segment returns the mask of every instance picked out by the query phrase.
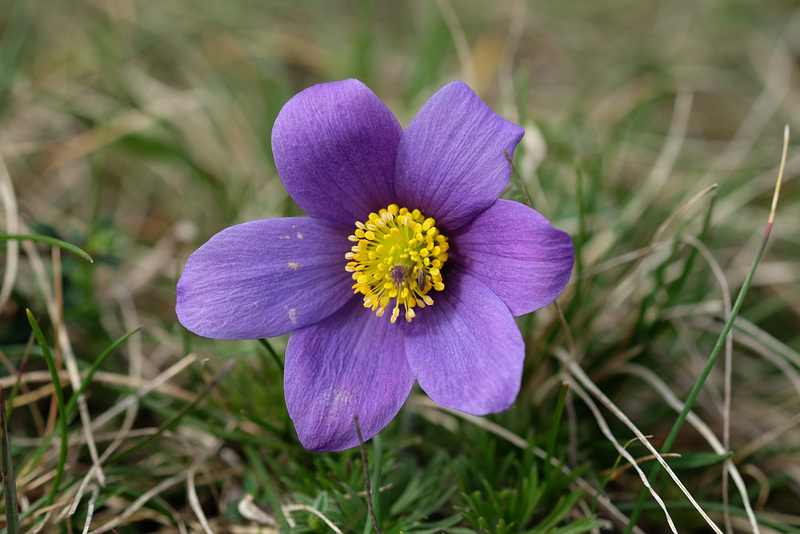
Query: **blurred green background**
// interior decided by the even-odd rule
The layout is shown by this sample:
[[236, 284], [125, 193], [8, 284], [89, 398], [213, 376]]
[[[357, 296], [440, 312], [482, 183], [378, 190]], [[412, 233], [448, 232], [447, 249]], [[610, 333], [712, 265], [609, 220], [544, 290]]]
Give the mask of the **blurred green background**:
[[[222, 228], [246, 220], [300, 213], [284, 190], [274, 169], [270, 144], [271, 125], [284, 102], [309, 85], [351, 77], [362, 79], [406, 125], [435, 90], [454, 79], [466, 80], [495, 111], [527, 129], [515, 163], [534, 207], [572, 235], [579, 258], [572, 282], [561, 299], [569, 334], [551, 307], [519, 321], [530, 351], [518, 406], [488, 420], [542, 448], [553, 438], [556, 455], [578, 471], [564, 477], [476, 423], [435, 411], [416, 398], [370, 447], [376, 474], [391, 484], [379, 497], [378, 515], [387, 532], [584, 532], [597, 516], [611, 530], [624, 528], [587, 492], [573, 493], [576, 475], [607, 494], [628, 517], [642, 484], [630, 469], [603, 483], [617, 456], [584, 405], [570, 399], [563, 425], [552, 419], [563, 368], [554, 355], [569, 351], [599, 387], [659, 444], [675, 418], [659, 395], [624, 371], [627, 362], [653, 370], [682, 399], [694, 382], [721, 329], [723, 280], [736, 298], [766, 225], [786, 124], [793, 131], [776, 222], [735, 331], [731, 449], [747, 451], [740, 464], [764, 531], [797, 532], [800, 495], [800, 432], [795, 428], [800, 382], [800, 219], [800, 141], [800, 8], [795, 0], [598, 1], [336, 0], [4, 0], [0, 7], [0, 152], [4, 234], [46, 234], [88, 251], [95, 263], [39, 245], [44, 272], [14, 240], [2, 242], [7, 299], [0, 309], [0, 338], [6, 398], [24, 369], [9, 426], [24, 521], [43, 521], [56, 532], [81, 531], [89, 511], [83, 503], [69, 520], [58, 514], [78, 492], [91, 501], [80, 485], [91, 464], [78, 419], [71, 420], [68, 471], [49, 516], [43, 500], [59, 460], [56, 447], [35, 453], [44, 436], [59, 441], [51, 387], [34, 373], [46, 369], [24, 313], [30, 307], [58, 356], [65, 349], [54, 333], [65, 331], [79, 368], [84, 370], [116, 339], [137, 327], [143, 328], [106, 359], [90, 390], [88, 410], [95, 419], [178, 362], [186, 367], [105, 423], [116, 453], [157, 431], [157, 438], [107, 465], [107, 485], [97, 486], [95, 528], [98, 533], [160, 483], [176, 479], [114, 526], [117, 533], [205, 529], [187, 496], [186, 481], [197, 474], [199, 502], [215, 532], [249, 532], [257, 522], [236, 508], [248, 492], [275, 517], [278, 505], [312, 507], [329, 515], [343, 532], [369, 531], [359, 452], [312, 456], [297, 444], [282, 400], [281, 369], [284, 341], [233, 343], [204, 340], [183, 331], [174, 315], [175, 284], [187, 255]], [[720, 460], [697, 434], [687, 430], [676, 445], [685, 458], [679, 475], [721, 525]], [[723, 373], [718, 367], [698, 401], [697, 412], [721, 436]], [[659, 483], [681, 533], [708, 529], [664, 475]], [[294, 532], [331, 532], [314, 513], [296, 508]], [[663, 514], [651, 502], [640, 525], [647, 532], [667, 532]], [[734, 527], [748, 532], [741, 501], [731, 492]], [[237, 365], [207, 392], [212, 375], [231, 359]], [[715, 183], [718, 187], [669, 220], [686, 202]], [[505, 197], [523, 201], [520, 185], [513, 180]], [[632, 437], [619, 422], [611, 423], [621, 443]], [[706, 257], [683, 236], [697, 236]], [[530, 504], [511, 511], [515, 497]]]

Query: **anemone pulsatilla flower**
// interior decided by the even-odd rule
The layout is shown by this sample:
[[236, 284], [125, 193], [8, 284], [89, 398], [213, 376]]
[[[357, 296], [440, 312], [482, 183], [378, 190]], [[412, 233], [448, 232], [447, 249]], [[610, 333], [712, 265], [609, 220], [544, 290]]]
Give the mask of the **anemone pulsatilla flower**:
[[285, 392], [287, 407], [303, 446], [316, 451], [344, 450], [359, 444], [352, 419], [356, 413], [365, 439], [374, 436], [395, 417], [416, 382], [439, 405], [478, 415], [504, 411], [514, 402], [520, 387], [525, 346], [514, 317], [548, 305], [561, 293], [571, 274], [575, 254], [570, 237], [528, 206], [497, 198], [510, 179], [509, 159], [525, 131], [497, 115], [464, 83], [454, 81], [435, 93], [405, 130], [382, 101], [362, 83], [353, 79], [309, 87], [287, 102], [276, 119], [271, 142], [278, 173], [290, 196], [309, 216], [258, 220], [233, 226], [218, 233], [189, 257], [177, 288], [177, 317], [186, 328], [199, 335], [220, 339], [250, 339], [274, 337], [291, 332], [285, 355]]

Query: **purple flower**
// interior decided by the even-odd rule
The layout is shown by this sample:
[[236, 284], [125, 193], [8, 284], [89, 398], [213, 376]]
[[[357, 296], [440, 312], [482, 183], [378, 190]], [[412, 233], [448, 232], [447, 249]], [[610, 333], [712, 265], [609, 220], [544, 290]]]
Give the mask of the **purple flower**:
[[363, 83], [353, 79], [310, 87], [292, 98], [282, 109], [274, 125], [272, 143], [276, 168], [289, 194], [309, 216], [259, 220], [233, 226], [218, 233], [189, 257], [177, 288], [177, 316], [190, 331], [216, 339], [249, 339], [275, 337], [292, 331], [285, 354], [285, 390], [287, 407], [303, 446], [313, 451], [345, 450], [358, 444], [352, 417], [357, 413], [365, 440], [377, 433], [396, 416], [416, 381], [435, 403], [479, 416], [508, 409], [519, 393], [525, 347], [514, 317], [548, 305], [559, 295], [570, 278], [574, 257], [570, 237], [528, 206], [497, 198], [511, 177], [508, 160], [525, 131], [495, 114], [462, 82], [449, 83], [432, 97], [404, 131], [390, 110]]

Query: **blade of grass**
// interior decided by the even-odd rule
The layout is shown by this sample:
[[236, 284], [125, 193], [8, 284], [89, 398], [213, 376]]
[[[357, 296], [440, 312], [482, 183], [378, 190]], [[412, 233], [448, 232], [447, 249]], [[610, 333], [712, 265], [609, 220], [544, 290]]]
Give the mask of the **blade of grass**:
[[267, 339], [258, 339], [257, 341], [263, 346], [277, 365], [283, 374], [284, 369], [284, 365], [279, 356], [275, 350]]
[[[368, 496], [372, 502], [372, 510], [379, 509], [379, 501], [381, 497], [380, 487], [381, 489], [383, 470], [382, 472], [383, 464], [383, 445], [381, 436], [379, 434], [373, 437], [372, 442], [375, 453], [375, 458], [373, 470], [369, 484], [379, 489], [370, 496]], [[364, 534], [368, 534], [372, 532], [372, 529], [368, 522], [365, 525]], [[377, 525], [377, 517], [376, 515], [376, 527]]]
[[253, 446], [245, 445], [243, 450], [250, 466], [256, 476], [260, 481], [264, 490], [264, 495], [272, 509], [273, 514], [279, 525], [282, 532], [287, 532], [291, 530], [291, 526], [288, 521], [284, 512], [284, 508], [281, 504], [270, 478], [268, 471], [259, 454]]
[[93, 258], [87, 253], [78, 247], [62, 240], [45, 235], [35, 234], [0, 234], [0, 240], [8, 240], [29, 241], [45, 243], [54, 246], [67, 250], [84, 259], [93, 264]]
[[61, 434], [61, 440], [59, 458], [56, 468], [56, 473], [53, 479], [51, 488], [43, 507], [50, 506], [54, 501], [59, 488], [67, 457], [67, 447], [68, 443], [66, 409], [63, 393], [58, 375], [58, 371], [48, 345], [40, 328], [36, 319], [30, 310], [26, 309], [28, 320], [33, 330], [51, 374], [57, 401], [59, 416], [59, 423]]
[[547, 478], [550, 479], [556, 467], [552, 461], [561, 421], [569, 386], [567, 382], [562, 382], [555, 411], [553, 417], [546, 452], [545, 465], [548, 472]]
[[[788, 124], [784, 131], [784, 141], [780, 167], [767, 224], [750, 268], [744, 280], [736, 301], [704, 368], [689, 395], [682, 410], [667, 437], [661, 450], [662, 454], [669, 452], [699, 393], [725, 344], [729, 333], [733, 327], [753, 278], [757, 267], [763, 255], [772, 229], [784, 171], [788, 149], [789, 129]], [[631, 517], [631, 521], [626, 534], [630, 532], [631, 526], [635, 524], [643, 508], [647, 494], [641, 491]], [[648, 480], [652, 485], [660, 471], [659, 464], [655, 464]], [[754, 532], [758, 532], [758, 524], [752, 524]]]
[[5, 401], [2, 388], [0, 388], [0, 434], [2, 434], [2, 438], [0, 442], [0, 456], [1, 462], [0, 470], [2, 473], [6, 516], [7, 532], [10, 534], [20, 534], [20, 529], [18, 503], [18, 499], [11, 455], [11, 448], [7, 425], [5, 406]]

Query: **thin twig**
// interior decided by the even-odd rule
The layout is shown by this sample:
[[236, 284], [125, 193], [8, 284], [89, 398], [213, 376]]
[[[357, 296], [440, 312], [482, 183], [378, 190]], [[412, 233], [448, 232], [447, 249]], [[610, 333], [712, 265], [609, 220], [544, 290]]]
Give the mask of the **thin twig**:
[[366, 449], [358, 420], [358, 414], [353, 415], [355, 429], [358, 437], [361, 454], [365, 475], [366, 498], [371, 519], [378, 534], [383, 534], [376, 517], [373, 506], [372, 496]]
[[528, 195], [527, 189], [514, 163], [513, 159], [509, 153], [504, 150], [505, 157], [509, 164], [511, 169], [511, 173], [517, 183], [518, 187], [523, 198], [527, 206], [533, 209], [529, 194]]

